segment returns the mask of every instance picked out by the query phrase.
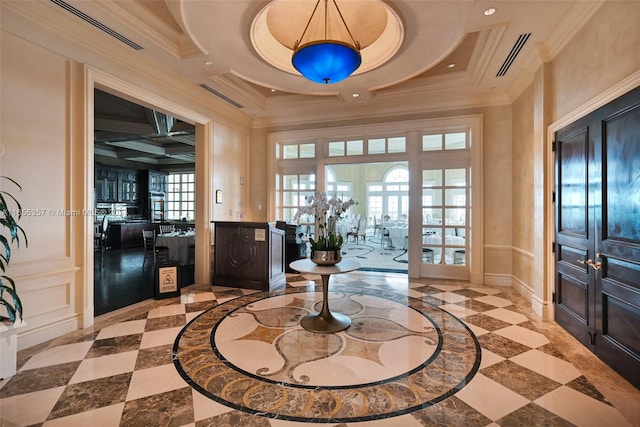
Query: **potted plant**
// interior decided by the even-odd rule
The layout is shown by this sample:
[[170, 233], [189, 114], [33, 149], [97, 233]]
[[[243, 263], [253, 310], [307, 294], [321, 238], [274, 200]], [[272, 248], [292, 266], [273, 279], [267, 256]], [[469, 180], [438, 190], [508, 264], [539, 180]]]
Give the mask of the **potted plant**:
[[310, 258], [314, 263], [321, 265], [330, 265], [338, 263], [341, 259], [341, 248], [344, 241], [343, 237], [337, 231], [337, 223], [345, 211], [358, 202], [351, 199], [345, 202], [335, 196], [329, 200], [325, 192], [316, 191], [315, 195], [306, 197], [307, 205], [300, 207], [294, 218], [295, 221], [303, 215], [314, 215], [316, 228], [316, 239], [309, 238], [311, 251]]
[[[0, 279], [0, 333], [0, 378], [6, 378], [15, 374], [16, 370], [17, 340], [17, 332], [16, 327], [24, 325], [22, 304], [16, 289], [14, 280], [5, 274], [1, 274]], [[5, 273], [10, 262], [12, 246], [20, 244], [20, 236], [23, 236], [25, 247], [28, 243], [26, 234], [18, 222], [22, 215], [22, 209], [20, 204], [14, 196], [5, 190], [0, 190], [0, 270]], [[11, 178], [1, 176], [0, 178], [7, 180], [17, 186], [19, 190], [22, 190], [21, 186]]]

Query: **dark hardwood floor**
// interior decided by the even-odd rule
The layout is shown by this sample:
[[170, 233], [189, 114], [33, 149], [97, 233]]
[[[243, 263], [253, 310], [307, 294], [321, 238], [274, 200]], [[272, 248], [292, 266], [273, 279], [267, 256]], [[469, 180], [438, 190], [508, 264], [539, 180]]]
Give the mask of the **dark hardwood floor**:
[[[118, 249], [107, 249], [103, 255], [99, 252], [94, 252], [94, 315], [98, 316], [154, 297], [155, 281], [154, 283], [155, 271], [152, 259], [147, 258], [143, 268], [144, 250], [141, 246], [140, 248]], [[193, 283], [193, 266], [181, 266], [179, 280], [181, 286], [185, 286]]]

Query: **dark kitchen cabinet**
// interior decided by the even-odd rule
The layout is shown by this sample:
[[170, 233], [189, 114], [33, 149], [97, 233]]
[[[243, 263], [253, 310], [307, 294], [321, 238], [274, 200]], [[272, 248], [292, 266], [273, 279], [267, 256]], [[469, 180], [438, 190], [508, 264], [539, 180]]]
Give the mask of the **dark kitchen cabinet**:
[[118, 173], [119, 189], [118, 198], [119, 202], [130, 203], [137, 203], [140, 199], [140, 191], [139, 172], [134, 170], [120, 170]]
[[160, 193], [166, 193], [167, 189], [168, 173], [155, 171], [149, 171], [149, 180], [148, 184], [149, 188], [149, 192]]
[[95, 164], [95, 197], [97, 203], [120, 203], [137, 204], [140, 200], [142, 192], [140, 177], [140, 172], [135, 170], [118, 168], [100, 164]]
[[117, 169], [95, 164], [95, 194], [96, 202], [101, 203], [113, 203], [118, 202], [118, 173]]

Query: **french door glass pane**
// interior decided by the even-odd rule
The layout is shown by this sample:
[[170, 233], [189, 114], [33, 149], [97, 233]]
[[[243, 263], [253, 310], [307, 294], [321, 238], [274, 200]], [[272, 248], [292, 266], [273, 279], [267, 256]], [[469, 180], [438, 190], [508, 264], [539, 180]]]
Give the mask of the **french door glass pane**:
[[282, 190], [279, 191], [280, 209], [281, 215], [280, 219], [289, 221], [293, 219], [299, 207], [306, 204], [306, 198], [314, 193], [315, 185], [315, 174], [284, 174], [282, 177]]
[[460, 169], [445, 169], [445, 186], [466, 186], [466, 169], [462, 168]]
[[442, 170], [438, 169], [433, 170], [423, 170], [423, 187], [438, 187], [442, 186]]
[[296, 175], [284, 175], [283, 178], [283, 189], [286, 190], [296, 189], [297, 188], [298, 176]]
[[454, 265], [464, 265], [466, 261], [466, 216], [468, 208], [466, 195], [468, 190], [466, 186], [467, 169], [462, 168], [454, 169], [437, 169], [423, 170], [422, 206], [423, 220], [423, 263], [432, 263]]

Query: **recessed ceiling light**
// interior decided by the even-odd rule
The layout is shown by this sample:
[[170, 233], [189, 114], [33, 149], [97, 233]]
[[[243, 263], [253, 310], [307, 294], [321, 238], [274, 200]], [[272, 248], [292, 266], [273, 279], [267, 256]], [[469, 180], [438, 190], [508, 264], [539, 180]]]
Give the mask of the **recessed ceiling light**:
[[210, 66], [213, 65], [213, 61], [211, 60], [206, 60], [203, 62], [206, 66]]
[[276, 89], [272, 88], [270, 90], [271, 93], [275, 93], [276, 91]]
[[360, 96], [359, 93], [352, 93], [352, 97], [355, 98], [356, 98]]
[[446, 67], [450, 69], [451, 68], [453, 68], [457, 65], [454, 63], [448, 63]]
[[490, 7], [492, 8], [488, 8], [483, 12], [485, 16], [489, 16], [493, 15], [496, 11], [496, 8]]

